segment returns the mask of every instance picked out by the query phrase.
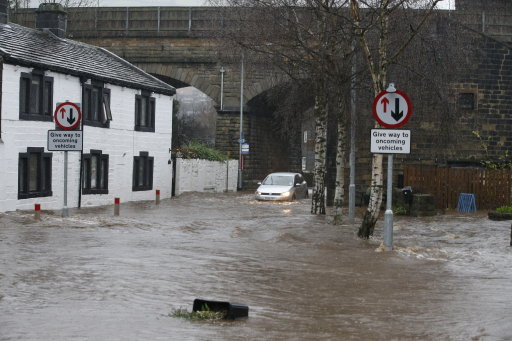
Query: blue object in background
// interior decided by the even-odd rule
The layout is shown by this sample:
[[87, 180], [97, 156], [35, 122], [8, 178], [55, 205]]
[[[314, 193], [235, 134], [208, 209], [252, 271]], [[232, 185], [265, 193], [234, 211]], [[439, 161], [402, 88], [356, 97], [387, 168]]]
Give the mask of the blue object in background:
[[457, 209], [460, 212], [476, 212], [476, 203], [474, 194], [470, 193], [460, 193], [458, 202]]

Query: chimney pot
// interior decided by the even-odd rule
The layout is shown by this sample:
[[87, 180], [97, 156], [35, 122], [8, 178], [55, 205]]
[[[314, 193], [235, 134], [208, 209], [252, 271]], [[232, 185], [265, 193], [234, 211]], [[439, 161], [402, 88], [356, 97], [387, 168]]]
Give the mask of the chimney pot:
[[64, 9], [62, 5], [57, 3], [44, 3], [39, 5], [39, 7], [36, 11], [36, 28], [42, 30], [49, 30], [58, 37], [65, 38], [66, 33], [67, 19], [67, 13]]

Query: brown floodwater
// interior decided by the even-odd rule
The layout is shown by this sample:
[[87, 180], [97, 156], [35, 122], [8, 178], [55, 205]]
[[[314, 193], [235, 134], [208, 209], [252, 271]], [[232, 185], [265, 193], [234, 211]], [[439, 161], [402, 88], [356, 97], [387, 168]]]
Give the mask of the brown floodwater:
[[[356, 237], [358, 223], [333, 226], [329, 218], [310, 215], [310, 200], [287, 203], [256, 202], [249, 193], [207, 194], [193, 193], [163, 201], [157, 206], [151, 202], [122, 204], [120, 216], [113, 216], [113, 206], [72, 210], [69, 218], [60, 218], [60, 212], [43, 212], [41, 221], [35, 220], [31, 211], [0, 214], [0, 340], [512, 340], [512, 249], [510, 245], [510, 221], [489, 221], [484, 211], [474, 214], [452, 212], [432, 217], [419, 218], [395, 216], [394, 233], [395, 251], [381, 252], [382, 220], [378, 222], [375, 237], [366, 242]], [[200, 322], [170, 316], [175, 309], [183, 308], [191, 311], [194, 298], [229, 301], [249, 305], [249, 318], [232, 321]]]

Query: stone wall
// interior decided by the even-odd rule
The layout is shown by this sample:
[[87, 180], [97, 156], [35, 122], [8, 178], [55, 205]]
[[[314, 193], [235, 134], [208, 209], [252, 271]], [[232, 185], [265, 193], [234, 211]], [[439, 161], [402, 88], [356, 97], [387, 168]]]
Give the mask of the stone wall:
[[[397, 155], [395, 159], [395, 174], [399, 175], [403, 163], [416, 164], [478, 166], [481, 160], [488, 158], [497, 160], [506, 153], [511, 143], [509, 114], [510, 110], [510, 47], [504, 44], [512, 42], [512, 0], [457, 0], [457, 11], [444, 11], [442, 20], [436, 25], [445, 27], [448, 21], [462, 21], [467, 28], [464, 34], [472, 37], [478, 42], [468, 48], [467, 57], [473, 59], [473, 66], [461, 72], [460, 77], [453, 79], [452, 87], [445, 96], [450, 98], [448, 104], [439, 102], [437, 94], [413, 90], [405, 81], [397, 85], [400, 89], [406, 91], [413, 101], [414, 115], [404, 128], [412, 131], [411, 155]], [[164, 7], [130, 8], [84, 8], [70, 14], [69, 32], [73, 37], [105, 47], [135, 63], [139, 67], [164, 79], [194, 86], [210, 96], [219, 106], [220, 102], [220, 66], [226, 68], [224, 90], [224, 110], [218, 114], [217, 148], [238, 157], [239, 119], [240, 60], [232, 60], [230, 64], [222, 65], [216, 41], [208, 37], [210, 19], [218, 15], [215, 8], [178, 8]], [[270, 170], [300, 170], [300, 131], [296, 143], [283, 143], [273, 128], [274, 122], [268, 116], [248, 112], [244, 121], [245, 138], [250, 144], [251, 152], [245, 159], [246, 179], [259, 180]], [[370, 173], [369, 132], [374, 122], [371, 112], [372, 91], [359, 91], [357, 110], [357, 183], [361, 190], [369, 183]], [[250, 99], [279, 84], [278, 79], [266, 65], [247, 65], [243, 102], [247, 103]], [[474, 97], [474, 108], [458, 103], [469, 98]], [[477, 131], [489, 148], [486, 154], [481, 141], [472, 132]], [[30, 12], [25, 21], [30, 24]]]
[[[447, 103], [441, 104], [432, 99], [433, 104], [429, 106], [430, 97], [425, 94], [421, 96], [413, 92], [408, 93], [413, 102], [414, 110], [410, 121], [400, 129], [411, 130], [411, 154], [395, 154], [394, 166], [395, 174], [394, 184], [398, 182], [404, 164], [415, 165], [432, 165], [462, 167], [481, 167], [483, 161], [492, 161], [498, 163], [504, 160], [511, 160], [510, 152], [512, 147], [512, 51], [507, 45], [492, 38], [480, 37], [475, 54], [467, 53], [473, 58], [474, 66], [454, 80], [446, 95]], [[358, 103], [360, 110], [365, 110], [367, 114], [365, 121], [359, 123], [357, 133], [357, 168], [358, 184], [365, 188], [370, 182], [370, 171], [371, 155], [369, 151], [369, 132], [373, 125], [368, 99]], [[407, 84], [401, 89], [407, 92]], [[383, 165], [386, 167], [386, 157]]]
[[227, 191], [237, 191], [238, 164], [238, 160], [231, 160], [228, 162], [222, 162], [194, 159], [186, 159], [176, 158], [176, 165], [175, 194], [179, 195], [186, 192], [214, 192], [219, 193]]
[[457, 13], [458, 19], [470, 26], [474, 30], [482, 33], [499, 40], [503, 41], [512, 42], [512, 2], [509, 0], [456, 0]]
[[[295, 139], [291, 142], [283, 139], [274, 125], [272, 118], [265, 114], [244, 113], [243, 122], [244, 138], [250, 147], [250, 151], [248, 155], [244, 155], [243, 172], [243, 188], [255, 188], [258, 181], [262, 181], [267, 174], [271, 172], [284, 171], [301, 171], [301, 164], [300, 166], [301, 157], [300, 131], [295, 133]], [[229, 153], [230, 157], [238, 159], [239, 153], [239, 140], [240, 112], [218, 112], [217, 121], [216, 148]]]

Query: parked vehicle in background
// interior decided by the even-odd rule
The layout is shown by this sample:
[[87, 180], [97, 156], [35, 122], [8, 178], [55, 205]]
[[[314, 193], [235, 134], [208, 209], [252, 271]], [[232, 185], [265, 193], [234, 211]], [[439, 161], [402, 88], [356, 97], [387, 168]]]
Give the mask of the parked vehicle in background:
[[257, 183], [260, 185], [255, 193], [255, 200], [278, 200], [289, 201], [302, 198], [308, 198], [308, 190], [307, 183], [300, 173], [285, 172], [270, 173], [261, 183]]

